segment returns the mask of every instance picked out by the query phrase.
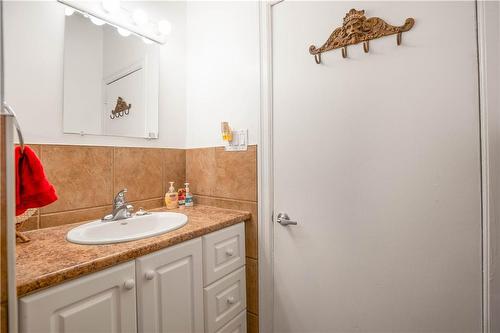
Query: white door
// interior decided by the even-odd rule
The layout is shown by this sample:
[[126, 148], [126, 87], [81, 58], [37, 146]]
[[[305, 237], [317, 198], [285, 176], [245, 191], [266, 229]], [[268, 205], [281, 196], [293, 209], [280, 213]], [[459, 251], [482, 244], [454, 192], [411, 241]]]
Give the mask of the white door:
[[[481, 226], [479, 124], [475, 22], [475, 6], [472, 2], [304, 2], [286, 1], [272, 6], [273, 69], [274, 213], [286, 212], [298, 225], [274, 226], [275, 275], [274, 328], [275, 332], [481, 332]], [[308, 51], [310, 44], [321, 46], [351, 8], [365, 9], [365, 15], [380, 17], [395, 25], [401, 25], [408, 16], [416, 19], [415, 28], [403, 34], [401, 47], [396, 45], [396, 36], [381, 38], [370, 42], [370, 53], [364, 54], [362, 45], [348, 47], [348, 59], [343, 59], [339, 49], [322, 55], [323, 64], [318, 65]]]
[[191, 333], [204, 331], [203, 310], [203, 284], [202, 261], [202, 238], [198, 238], [137, 259], [138, 303], [138, 318], [139, 332], [150, 333], [156, 332], [161, 333]]
[[19, 311], [20, 331], [24, 333], [129, 333], [137, 332], [136, 317], [135, 270], [134, 262], [130, 262], [59, 285], [22, 298], [19, 302]]

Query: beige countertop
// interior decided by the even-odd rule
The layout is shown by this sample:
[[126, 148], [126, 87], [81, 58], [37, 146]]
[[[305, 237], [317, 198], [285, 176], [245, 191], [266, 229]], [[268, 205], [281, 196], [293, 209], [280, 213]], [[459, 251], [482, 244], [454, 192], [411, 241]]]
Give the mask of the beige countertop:
[[[57, 284], [119, 264], [167, 247], [204, 235], [249, 219], [251, 216], [249, 212], [198, 205], [194, 207], [181, 210], [177, 209], [171, 211], [185, 213], [188, 217], [188, 223], [182, 228], [157, 236], [129, 242], [105, 245], [80, 245], [71, 243], [66, 240], [66, 233], [76, 226], [86, 222], [36, 230], [25, 233], [32, 241], [16, 245], [16, 279], [18, 296], [22, 296]], [[163, 208], [156, 211], [164, 211]]]

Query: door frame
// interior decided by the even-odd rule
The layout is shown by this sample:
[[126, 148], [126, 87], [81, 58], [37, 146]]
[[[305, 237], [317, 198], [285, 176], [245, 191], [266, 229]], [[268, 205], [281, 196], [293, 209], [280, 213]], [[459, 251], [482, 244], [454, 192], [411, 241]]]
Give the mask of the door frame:
[[491, 322], [492, 318], [490, 302], [490, 279], [493, 273], [491, 269], [493, 262], [491, 247], [495, 244], [490, 238], [490, 225], [496, 222], [490, 218], [493, 206], [498, 199], [495, 196], [490, 187], [490, 158], [489, 139], [491, 134], [489, 134], [489, 127], [488, 114], [494, 110], [489, 111], [488, 104], [487, 50], [486, 46], [487, 38], [486, 15], [486, 8], [484, 0], [476, 0], [477, 55], [478, 67], [478, 84], [479, 106], [480, 128], [481, 179], [481, 215], [482, 233], [481, 237], [482, 249], [482, 323], [483, 333], [487, 333], [491, 332]]
[[[258, 162], [259, 196], [258, 200], [259, 214], [259, 320], [259, 332], [274, 332], [274, 248], [273, 197], [274, 193], [273, 182], [273, 129], [272, 50], [272, 7], [286, 0], [267, 0], [259, 3], [260, 62], [260, 138], [258, 148]], [[479, 82], [478, 89], [479, 99], [481, 170], [481, 221], [482, 233], [481, 237], [482, 255], [482, 333], [489, 333], [491, 329], [490, 298], [490, 268], [491, 262], [490, 239], [490, 202], [494, 204], [490, 194], [488, 134], [488, 116], [486, 87], [486, 68], [485, 47], [486, 43], [485, 12], [484, 0], [476, 0], [476, 20], [478, 52], [478, 72]]]
[[272, 76], [272, 7], [285, 0], [266, 0], [259, 3], [260, 62], [260, 135], [258, 149], [258, 177], [259, 181], [258, 192], [258, 231], [259, 247], [258, 252], [259, 262], [259, 332], [274, 332], [274, 250], [273, 246], [274, 240], [273, 205], [273, 149]]

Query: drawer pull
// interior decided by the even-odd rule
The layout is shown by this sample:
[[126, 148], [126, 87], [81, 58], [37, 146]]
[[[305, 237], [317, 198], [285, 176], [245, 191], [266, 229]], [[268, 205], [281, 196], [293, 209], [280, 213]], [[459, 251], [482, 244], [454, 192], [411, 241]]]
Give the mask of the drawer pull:
[[124, 284], [124, 288], [127, 290], [131, 290], [135, 287], [135, 283], [134, 279], [128, 279], [126, 280], [125, 280]]
[[148, 280], [152, 280], [154, 278], [155, 274], [156, 273], [152, 270], [149, 270], [145, 272], [145, 279]]
[[227, 248], [225, 252], [226, 254], [226, 255], [230, 257], [234, 255], [234, 250], [232, 248], [228, 248], [228, 250]]
[[227, 302], [230, 306], [231, 305], [235, 303], [235, 298], [231, 296], [227, 298]]

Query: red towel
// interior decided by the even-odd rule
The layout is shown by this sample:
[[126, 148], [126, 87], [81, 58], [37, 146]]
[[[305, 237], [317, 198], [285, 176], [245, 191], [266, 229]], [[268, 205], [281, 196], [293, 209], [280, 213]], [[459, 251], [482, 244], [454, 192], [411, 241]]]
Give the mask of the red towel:
[[58, 198], [54, 187], [47, 179], [42, 165], [39, 159], [30, 147], [26, 146], [25, 145], [23, 154], [20, 147], [16, 147], [15, 151], [16, 173], [16, 215], [20, 215], [30, 208], [39, 208], [47, 205], [57, 200]]

